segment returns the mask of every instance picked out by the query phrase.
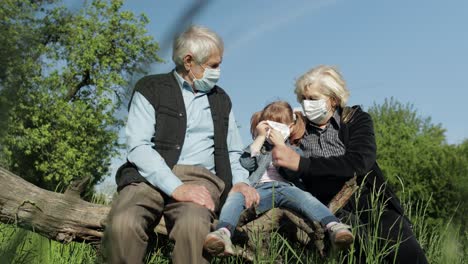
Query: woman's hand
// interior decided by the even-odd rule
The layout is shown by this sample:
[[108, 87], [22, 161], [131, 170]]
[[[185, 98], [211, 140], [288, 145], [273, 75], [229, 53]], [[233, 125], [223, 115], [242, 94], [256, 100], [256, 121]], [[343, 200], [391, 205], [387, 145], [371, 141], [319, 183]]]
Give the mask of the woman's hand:
[[273, 165], [280, 167], [286, 168], [293, 171], [298, 171], [299, 167], [300, 157], [300, 155], [290, 148], [284, 144], [282, 145], [275, 145], [275, 146], [272, 151], [272, 157]]

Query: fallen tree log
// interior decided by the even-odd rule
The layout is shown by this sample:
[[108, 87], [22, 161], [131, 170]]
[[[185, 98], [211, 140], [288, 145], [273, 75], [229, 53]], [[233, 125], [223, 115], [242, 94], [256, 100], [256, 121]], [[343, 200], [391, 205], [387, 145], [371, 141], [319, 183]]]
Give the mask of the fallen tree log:
[[24, 180], [20, 177], [0, 167], [0, 221], [4, 223], [17, 225], [17, 226], [40, 234], [50, 239], [65, 243], [73, 241], [77, 241], [98, 242], [102, 237], [103, 223], [110, 209], [108, 206], [90, 203], [83, 200], [72, 192], [64, 194], [48, 191], [40, 188]]
[[[20, 177], [5, 169], [0, 167], [0, 222], [11, 224], [38, 233], [47, 238], [64, 243], [74, 241], [98, 244], [102, 237], [106, 218], [110, 210], [109, 206], [90, 203], [80, 199], [79, 194], [83, 183], [75, 183], [63, 194], [44, 190], [24, 180]], [[274, 209], [254, 220], [255, 216], [246, 212], [241, 219], [244, 224], [239, 227], [239, 235], [235, 239], [242, 247], [237, 253], [247, 259], [251, 259], [251, 254], [255, 247], [249, 238], [256, 233], [269, 233], [283, 226], [293, 226], [298, 227], [293, 238], [304, 244], [310, 243], [310, 237], [315, 241], [315, 245], [323, 255], [323, 231], [317, 223], [309, 223], [294, 213], [284, 209]], [[357, 188], [355, 178], [352, 178], [335, 197], [329, 206], [334, 213], [345, 204]], [[163, 219], [155, 229], [156, 234], [167, 236], [167, 232]]]

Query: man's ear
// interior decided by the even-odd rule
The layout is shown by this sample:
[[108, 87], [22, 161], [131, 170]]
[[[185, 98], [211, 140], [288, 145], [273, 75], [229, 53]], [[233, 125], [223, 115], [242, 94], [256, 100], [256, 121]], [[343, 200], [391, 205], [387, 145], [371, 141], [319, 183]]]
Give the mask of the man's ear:
[[193, 56], [191, 53], [189, 53], [185, 55], [183, 59], [184, 65], [185, 70], [188, 71], [189, 71], [192, 65], [193, 61], [194, 61]]

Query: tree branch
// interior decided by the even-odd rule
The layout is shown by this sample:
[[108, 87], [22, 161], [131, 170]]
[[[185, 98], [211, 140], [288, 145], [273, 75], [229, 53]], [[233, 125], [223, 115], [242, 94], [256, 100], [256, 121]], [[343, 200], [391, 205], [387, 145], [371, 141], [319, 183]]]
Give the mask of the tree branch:
[[65, 98], [67, 102], [68, 101], [72, 101], [76, 99], [76, 96], [79, 91], [81, 88], [92, 84], [91, 80], [90, 71], [88, 68], [84, 73], [80, 82], [75, 86], [70, 88]]

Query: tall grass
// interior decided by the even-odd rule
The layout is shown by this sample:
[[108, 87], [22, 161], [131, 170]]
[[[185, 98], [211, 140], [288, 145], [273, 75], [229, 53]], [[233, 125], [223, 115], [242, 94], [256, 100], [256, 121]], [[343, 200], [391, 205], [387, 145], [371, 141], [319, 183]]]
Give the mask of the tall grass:
[[415, 201], [414, 211], [412, 210], [410, 194], [404, 201], [405, 208], [407, 208], [407, 214], [413, 223], [413, 229], [418, 240], [425, 251], [430, 263], [466, 263], [466, 259], [468, 256], [468, 235], [465, 225], [452, 223], [452, 218], [445, 219], [440, 221], [427, 221], [425, 215], [428, 203], [424, 204], [419, 200]]
[[[396, 244], [388, 244], [384, 238], [379, 237], [378, 227], [387, 202], [381, 189], [371, 190], [371, 212], [353, 212], [348, 219], [343, 219], [352, 225], [357, 242], [346, 252], [338, 252], [331, 250], [326, 258], [321, 258], [314, 248], [296, 244], [292, 244], [276, 232], [269, 236], [269, 242], [262, 244], [258, 241], [264, 241], [264, 237], [251, 237], [259, 243], [257, 248], [263, 248], [267, 244], [266, 250], [256, 252], [254, 263], [308, 263], [331, 264], [343, 263], [350, 264], [360, 263], [359, 258], [365, 259], [365, 263], [392, 263], [396, 261], [386, 259], [392, 251], [398, 250], [401, 241], [397, 241]], [[461, 225], [455, 225], [449, 220], [443, 220], [435, 222], [427, 221], [426, 213], [427, 205], [418, 200], [412, 199], [410, 195], [402, 197], [403, 207], [408, 208], [406, 212], [408, 217], [413, 224], [415, 235], [426, 253], [429, 263], [442, 264], [462, 264], [468, 256], [468, 234]], [[358, 220], [362, 213], [370, 213], [370, 220], [368, 225], [364, 226]], [[217, 259], [214, 263], [239, 263], [239, 257], [232, 257], [221, 260]], [[354, 203], [359, 203], [359, 192]], [[411, 205], [416, 202], [416, 206]], [[356, 244], [361, 245], [356, 248]]]
[[[331, 264], [350, 264], [359, 263], [358, 258], [366, 255], [366, 263], [384, 263], [383, 259], [399, 245], [390, 246], [377, 236], [378, 232], [374, 226], [378, 226], [384, 207], [376, 205], [385, 204], [381, 190], [373, 190], [371, 220], [371, 224], [367, 226], [360, 225], [355, 216], [346, 220], [352, 224], [355, 236], [360, 247], [351, 246], [349, 252], [337, 252], [330, 250], [326, 258], [320, 257], [313, 246], [305, 246], [287, 241], [278, 231], [268, 234], [256, 233], [251, 238], [256, 247], [254, 254], [254, 263], [308, 263]], [[0, 224], [0, 263], [73, 263], [101, 263], [101, 259], [91, 245], [84, 243], [72, 243], [65, 245], [47, 239], [35, 233], [18, 228], [13, 225]], [[415, 200], [408, 195], [402, 198], [403, 206], [408, 209], [407, 214], [413, 224], [415, 234], [426, 253], [429, 263], [442, 264], [462, 264], [468, 256], [468, 234], [464, 226], [454, 224], [449, 220], [433, 222], [427, 221], [426, 213], [427, 205]], [[151, 264], [160, 263], [170, 263], [170, 253], [173, 246], [164, 240], [158, 242], [160, 246], [147, 258], [146, 262]], [[230, 257], [226, 258], [214, 258], [210, 263], [227, 263], [231, 264], [244, 263], [243, 259], [239, 257]], [[416, 206], [409, 206], [414, 202]], [[362, 212], [353, 212], [358, 215]]]
[[2, 224], [0, 227], [0, 263], [22, 263], [26, 264], [59, 263], [82, 264], [87, 263], [94, 263], [96, 257], [96, 253], [94, 249], [91, 245], [84, 243], [71, 243], [66, 245], [50, 240], [35, 233], [18, 228], [13, 225], [6, 225]]

